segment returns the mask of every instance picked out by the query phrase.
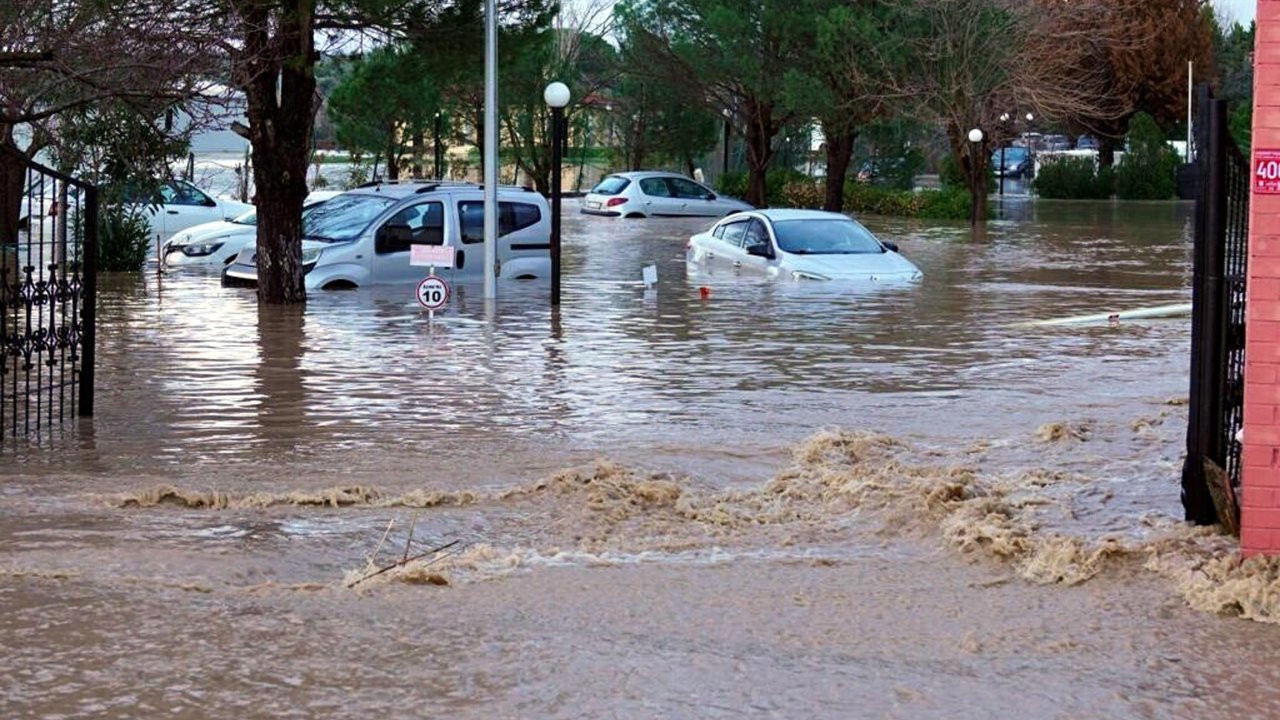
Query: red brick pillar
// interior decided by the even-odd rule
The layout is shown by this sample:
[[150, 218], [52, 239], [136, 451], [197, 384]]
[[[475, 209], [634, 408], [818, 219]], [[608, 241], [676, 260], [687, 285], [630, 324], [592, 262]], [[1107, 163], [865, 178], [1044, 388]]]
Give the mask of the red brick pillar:
[[[1243, 486], [1242, 499], [1242, 549], [1245, 554], [1280, 554], [1280, 194], [1260, 194], [1255, 191], [1251, 197], [1247, 303]], [[1280, 149], [1280, 0], [1258, 0], [1255, 58], [1255, 86], [1252, 145], [1254, 152]]]

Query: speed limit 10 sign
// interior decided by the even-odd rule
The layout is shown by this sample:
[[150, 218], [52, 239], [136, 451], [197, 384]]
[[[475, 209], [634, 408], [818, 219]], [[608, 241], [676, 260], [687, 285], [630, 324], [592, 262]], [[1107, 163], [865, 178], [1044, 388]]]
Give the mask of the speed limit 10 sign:
[[1270, 149], [1259, 149], [1254, 151], [1253, 175], [1254, 181], [1254, 192], [1260, 194], [1280, 194], [1280, 150]]
[[426, 309], [433, 312], [440, 310], [448, 304], [451, 292], [450, 286], [443, 278], [433, 275], [425, 278], [418, 284], [416, 295], [418, 302]]

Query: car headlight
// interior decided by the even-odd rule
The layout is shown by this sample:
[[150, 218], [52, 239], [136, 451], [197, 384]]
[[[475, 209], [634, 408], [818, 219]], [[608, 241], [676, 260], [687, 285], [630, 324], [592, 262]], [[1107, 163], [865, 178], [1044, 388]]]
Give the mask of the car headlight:
[[831, 279], [829, 277], [814, 273], [799, 271], [792, 271], [792, 278], [795, 280], [807, 280], [826, 281]]
[[183, 253], [190, 257], [199, 257], [211, 255], [216, 252], [224, 245], [221, 241], [216, 243], [206, 243], [185, 245], [180, 248]]
[[323, 248], [304, 249], [301, 258], [302, 265], [314, 265], [321, 256], [323, 252]]

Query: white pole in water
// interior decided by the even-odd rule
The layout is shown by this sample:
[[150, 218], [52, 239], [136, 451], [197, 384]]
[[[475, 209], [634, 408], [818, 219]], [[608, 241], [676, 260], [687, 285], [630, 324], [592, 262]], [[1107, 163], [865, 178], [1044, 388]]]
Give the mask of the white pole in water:
[[484, 212], [483, 217], [484, 247], [484, 296], [487, 300], [496, 298], [496, 279], [494, 273], [497, 262], [496, 251], [496, 241], [498, 233], [498, 167], [499, 149], [497, 119], [497, 21], [496, 0], [485, 0], [485, 120], [484, 135], [485, 139], [483, 177]]
[[1193, 75], [1193, 61], [1188, 61], [1187, 108], [1187, 134], [1186, 141], [1185, 162], [1190, 163], [1192, 160], [1192, 121]]
[[1100, 313], [1047, 320], [1035, 321], [1023, 324], [1034, 326], [1050, 326], [1097, 323], [1112, 323], [1128, 320], [1182, 316], [1191, 314], [1192, 307], [1190, 303], [1178, 304]]

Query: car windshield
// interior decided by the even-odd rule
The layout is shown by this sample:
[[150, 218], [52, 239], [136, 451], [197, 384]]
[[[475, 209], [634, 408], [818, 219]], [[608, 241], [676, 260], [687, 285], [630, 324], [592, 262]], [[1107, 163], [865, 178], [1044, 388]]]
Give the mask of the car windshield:
[[374, 219], [395, 202], [393, 198], [368, 194], [347, 194], [335, 198], [317, 207], [304, 217], [304, 238], [334, 242], [355, 239]]
[[[256, 226], [256, 208], [246, 212], [239, 216], [233, 218], [230, 222], [243, 225], [252, 226]], [[304, 202], [303, 208], [304, 216], [311, 210], [323, 204], [325, 200]]]
[[593, 193], [604, 195], [615, 195], [619, 193], [629, 185], [630, 181], [625, 178], [617, 176], [607, 177], [592, 190]]
[[870, 232], [855, 221], [834, 219], [807, 219], [774, 222], [774, 230], [780, 250], [794, 254], [863, 254], [884, 252], [882, 246]]
[[999, 164], [1002, 152], [1005, 164], [1014, 164], [1022, 162], [1027, 156], [1027, 150], [1021, 147], [1012, 146], [1003, 148], [1003, 151], [998, 150], [993, 153], [993, 162]]

